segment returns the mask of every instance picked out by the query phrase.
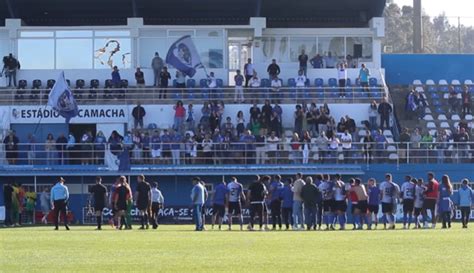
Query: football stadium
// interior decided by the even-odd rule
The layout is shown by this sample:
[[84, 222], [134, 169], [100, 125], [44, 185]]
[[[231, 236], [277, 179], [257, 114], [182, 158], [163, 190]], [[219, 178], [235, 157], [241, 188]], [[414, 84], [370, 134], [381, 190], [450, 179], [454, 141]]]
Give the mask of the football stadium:
[[[424, 11], [435, 1], [413, 0], [410, 6], [398, 6], [399, 0], [271, 0], [153, 0], [41, 0], [0, 0], [0, 56], [2, 60], [0, 87], [0, 272], [309, 272], [474, 272], [474, 232], [469, 223], [474, 217], [474, 140], [473, 100], [474, 96], [474, 18], [454, 21], [443, 14], [431, 19]], [[466, 9], [474, 7], [465, 0]]]

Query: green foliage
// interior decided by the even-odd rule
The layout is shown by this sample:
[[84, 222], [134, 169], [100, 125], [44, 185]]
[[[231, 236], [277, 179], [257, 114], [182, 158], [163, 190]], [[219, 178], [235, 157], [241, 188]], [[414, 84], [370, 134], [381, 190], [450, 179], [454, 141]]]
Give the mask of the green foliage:
[[[448, 20], [445, 14], [441, 14], [431, 19], [428, 15], [423, 14], [423, 27], [424, 53], [474, 53], [474, 27], [463, 24], [463, 18], [461, 18], [460, 25], [453, 25]], [[413, 53], [413, 8], [410, 6], [403, 6], [401, 9], [396, 3], [389, 3], [384, 11], [386, 30], [383, 42], [383, 47], [391, 47], [393, 53]]]
[[148, 230], [116, 231], [107, 226], [101, 231], [94, 231], [94, 227], [82, 226], [72, 226], [70, 231], [61, 230], [53, 231], [51, 227], [0, 229], [0, 272], [254, 272], [469, 272], [474, 262], [473, 248], [474, 242], [474, 229], [461, 229], [458, 222], [452, 230], [405, 230], [345, 231], [286, 231], [264, 232], [216, 231], [192, 232], [193, 227], [188, 225], [174, 226], [165, 225], [156, 230]]

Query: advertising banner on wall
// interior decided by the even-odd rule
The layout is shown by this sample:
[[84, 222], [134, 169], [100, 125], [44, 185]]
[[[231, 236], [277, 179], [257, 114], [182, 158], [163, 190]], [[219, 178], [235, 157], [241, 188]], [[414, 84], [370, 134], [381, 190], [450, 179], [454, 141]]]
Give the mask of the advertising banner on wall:
[[[99, 121], [102, 123], [127, 123], [130, 116], [130, 112], [127, 105], [81, 105], [79, 108], [78, 114], [75, 118], [71, 120], [71, 123], [83, 124], [86, 123], [98, 123]], [[58, 123], [64, 123], [64, 118], [56, 111], [50, 107], [37, 105], [31, 105], [29, 106], [10, 106], [10, 123], [15, 124], [29, 124], [41, 122], [45, 124]]]

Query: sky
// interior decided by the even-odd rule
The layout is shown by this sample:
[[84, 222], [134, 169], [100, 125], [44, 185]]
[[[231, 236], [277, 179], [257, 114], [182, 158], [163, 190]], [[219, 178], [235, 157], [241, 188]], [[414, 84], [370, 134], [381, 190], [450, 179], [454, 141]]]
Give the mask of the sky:
[[[432, 16], [436, 16], [444, 12], [449, 17], [461, 17], [461, 23], [467, 25], [474, 25], [474, 0], [448, 0], [450, 1], [442, 0], [422, 0], [422, 6], [424, 10], [428, 15]], [[406, 5], [411, 6], [413, 5], [413, 0], [394, 0], [400, 6]], [[449, 18], [450, 22], [457, 24], [457, 18]]]

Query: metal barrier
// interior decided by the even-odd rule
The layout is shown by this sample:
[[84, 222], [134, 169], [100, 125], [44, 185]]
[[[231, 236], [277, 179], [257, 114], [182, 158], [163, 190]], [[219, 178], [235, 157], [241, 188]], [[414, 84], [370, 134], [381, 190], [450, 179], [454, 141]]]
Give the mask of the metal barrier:
[[19, 144], [19, 151], [5, 151], [7, 162], [11, 165], [107, 165], [106, 157], [111, 154], [121, 159], [125, 155], [132, 165], [223, 165], [253, 164], [262, 165], [300, 164], [365, 164], [386, 163], [407, 164], [414, 163], [423, 164], [470, 163], [474, 162], [474, 142], [464, 143], [438, 143], [434, 142], [426, 143], [368, 143], [354, 142], [349, 145], [341, 143], [330, 142], [326, 144], [313, 138], [311, 142], [295, 142], [288, 138], [274, 143], [256, 143], [252, 141], [211, 143], [206, 141], [202, 142], [187, 142], [173, 143], [167, 142], [143, 144], [75, 144], [74, 148], [59, 144], [48, 145], [42, 144]]
[[[261, 88], [243, 88], [243, 98], [239, 96], [236, 87], [208, 88], [160, 88], [150, 87], [138, 88], [134, 87], [124, 88], [72, 89], [75, 97], [80, 104], [133, 104], [139, 101], [145, 104], [174, 104], [178, 100], [185, 100], [188, 102], [200, 102], [210, 100], [219, 100], [225, 103], [244, 102], [261, 102], [266, 99], [270, 99], [274, 102], [300, 103], [304, 101], [332, 102], [351, 103], [371, 103], [374, 99], [378, 100], [384, 97], [389, 97], [387, 87], [354, 87], [341, 88], [337, 87], [282, 87], [277, 89], [269, 87]], [[19, 105], [24, 104], [28, 105], [35, 104], [46, 105], [50, 89], [0, 89], [0, 105]]]

